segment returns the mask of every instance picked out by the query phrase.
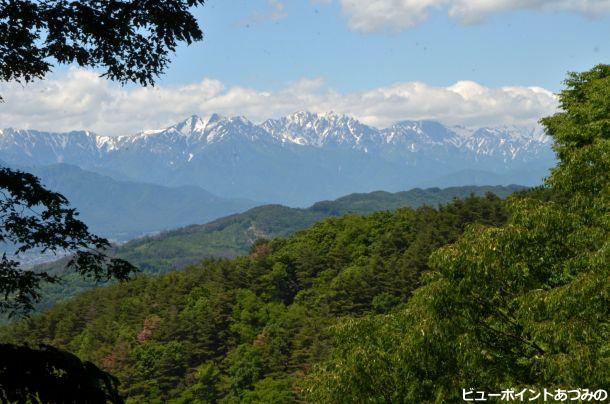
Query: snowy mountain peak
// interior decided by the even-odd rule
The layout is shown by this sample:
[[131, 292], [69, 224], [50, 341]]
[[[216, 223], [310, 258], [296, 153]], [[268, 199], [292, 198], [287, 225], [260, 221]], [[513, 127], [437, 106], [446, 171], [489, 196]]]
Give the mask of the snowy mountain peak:
[[377, 189], [398, 190], [422, 184], [430, 186], [513, 183], [528, 185], [539, 184], [555, 161], [550, 139], [541, 128], [527, 128], [507, 126], [477, 128], [444, 125], [434, 121], [401, 121], [387, 128], [380, 129], [369, 126], [352, 117], [332, 112], [320, 114], [301, 111], [256, 125], [244, 117], [224, 117], [214, 113], [207, 119], [194, 115], [166, 128], [120, 137], [100, 136], [86, 131], [62, 133], [8, 129], [0, 131], [0, 160], [9, 165], [24, 166], [48, 165], [63, 162], [87, 169], [145, 182], [176, 185], [198, 185], [219, 195], [301, 204], [353, 192], [363, 192]]
[[318, 147], [345, 147], [359, 149], [367, 149], [363, 145], [371, 140], [376, 134], [376, 130], [363, 124], [349, 116], [331, 112], [320, 114], [304, 111], [300, 111], [278, 119], [271, 119], [264, 122], [261, 126], [274, 137], [285, 143]]
[[197, 160], [197, 156], [214, 144], [227, 143], [236, 150], [247, 145], [264, 145], [268, 147], [311, 147], [323, 150], [349, 150], [385, 158], [389, 156], [407, 161], [428, 158], [438, 161], [461, 158], [466, 160], [499, 159], [503, 164], [516, 160], [532, 160], [542, 153], [549, 153], [551, 140], [540, 127], [530, 128], [507, 126], [472, 128], [461, 126], [446, 126], [438, 122], [429, 120], [416, 121], [404, 120], [384, 129], [378, 129], [367, 125], [350, 116], [333, 112], [319, 114], [307, 111], [300, 111], [277, 119], [269, 119], [258, 126], [242, 116], [228, 117], [213, 113], [207, 120], [193, 115], [178, 123], [167, 128], [142, 132], [132, 136], [113, 137], [96, 135], [88, 131], [57, 133], [9, 129], [0, 132], [0, 159], [7, 161], [22, 161], [19, 155], [31, 157], [31, 162], [35, 163], [39, 156], [45, 156], [44, 162], [70, 161], [71, 152], [83, 158], [98, 159], [105, 154], [149, 154], [168, 161], [164, 164], [172, 166], [180, 162]]
[[[385, 129], [371, 127], [352, 117], [331, 112], [322, 114], [301, 111], [256, 125], [244, 117], [225, 117], [215, 114], [204, 120], [195, 115], [166, 128], [121, 137], [99, 136], [87, 131], [62, 133], [7, 129], [0, 132], [0, 160], [10, 165], [25, 166], [48, 165], [61, 162], [140, 181], [176, 185], [199, 185], [220, 195], [299, 204], [342, 194], [378, 189], [399, 190], [425, 183], [429, 186], [470, 185], [484, 180], [496, 184], [501, 183], [538, 184], [555, 162], [550, 140], [541, 128], [525, 128], [505, 126], [478, 128], [444, 125], [434, 121], [401, 121]], [[475, 176], [467, 173], [483, 173], [485, 177]]]
[[228, 119], [228, 120], [231, 124], [235, 124], [245, 126], [254, 126], [254, 124], [244, 116], [236, 116]]
[[220, 115], [216, 113], [213, 113], [208, 120], [208, 124], [211, 124], [216, 123], [225, 119], [225, 118]]
[[181, 122], [177, 124], [172, 127], [178, 132], [185, 136], [189, 136], [195, 133], [203, 132], [205, 130], [206, 124], [200, 117], [196, 115], [192, 115], [192, 116]]

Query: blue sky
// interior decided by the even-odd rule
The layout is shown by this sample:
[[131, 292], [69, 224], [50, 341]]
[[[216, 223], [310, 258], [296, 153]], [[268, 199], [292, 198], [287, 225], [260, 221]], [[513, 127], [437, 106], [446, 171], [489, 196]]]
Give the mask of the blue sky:
[[281, 14], [268, 0], [209, 0], [206, 6], [195, 11], [206, 33], [206, 39], [201, 43], [181, 48], [162, 83], [187, 83], [211, 76], [226, 83], [269, 89], [273, 89], [303, 77], [322, 77], [334, 88], [341, 91], [362, 90], [403, 81], [422, 81], [432, 85], [446, 86], [459, 80], [472, 80], [488, 86], [520, 85], [525, 86], [540, 86], [554, 90], [559, 89], [566, 71], [587, 69], [597, 63], [610, 61], [610, 18], [601, 15], [595, 19], [573, 11], [552, 11], [526, 10], [497, 13], [477, 24], [465, 25], [449, 17], [444, 10], [430, 9], [429, 18], [417, 26], [400, 32], [382, 32], [362, 33], [349, 28], [349, 16], [343, 12], [338, 1], [327, 4], [313, 4], [307, 0], [284, 1]]
[[245, 116], [256, 122], [302, 110], [322, 113], [332, 111], [351, 115], [369, 125], [384, 127], [402, 119], [434, 119], [445, 123], [473, 126], [519, 125], [534, 126], [540, 118], [557, 111], [556, 95], [567, 71], [584, 71], [599, 63], [610, 63], [610, 0], [207, 0], [205, 6], [194, 10], [206, 36], [203, 42], [179, 48], [166, 74], [160, 78], [155, 88], [124, 87], [100, 78], [97, 73], [72, 66], [58, 68], [45, 80], [26, 86], [0, 83], [0, 92], [7, 101], [0, 110], [1, 126], [61, 131], [85, 129], [114, 136], [167, 126], [193, 114], [205, 117], [215, 113]]

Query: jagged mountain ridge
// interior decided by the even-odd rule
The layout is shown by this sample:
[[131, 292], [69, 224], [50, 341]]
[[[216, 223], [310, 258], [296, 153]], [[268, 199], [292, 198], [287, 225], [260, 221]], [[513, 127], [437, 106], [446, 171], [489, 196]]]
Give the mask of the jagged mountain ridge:
[[[198, 185], [220, 196], [239, 197], [297, 205], [302, 205], [352, 192], [364, 192], [379, 189], [400, 190], [465, 170], [478, 170], [503, 176], [505, 184], [512, 183], [531, 185], [539, 181], [553, 163], [550, 138], [539, 128], [502, 127], [482, 128], [449, 127], [434, 121], [402, 121], [382, 130], [366, 125], [351, 117], [334, 113], [318, 114], [307, 112], [298, 112], [278, 119], [270, 119], [256, 125], [244, 117], [224, 117], [214, 114], [208, 119], [193, 116], [166, 129], [147, 131], [128, 136], [110, 137], [87, 132], [53, 133], [29, 130], [6, 129], [0, 133], [0, 158], [11, 164], [30, 165], [65, 163], [127, 179], [171, 185]], [[527, 178], [512, 178], [511, 172], [532, 172]]]

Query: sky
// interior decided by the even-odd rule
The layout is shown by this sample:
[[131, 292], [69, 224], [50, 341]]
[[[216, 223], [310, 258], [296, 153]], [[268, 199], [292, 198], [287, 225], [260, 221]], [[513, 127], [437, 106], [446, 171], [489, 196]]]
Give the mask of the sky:
[[566, 72], [587, 70], [598, 63], [610, 63], [610, 0], [215, 0], [209, 0], [194, 12], [205, 34], [204, 40], [188, 47], [182, 45], [172, 59], [172, 64], [154, 88], [141, 88], [135, 85], [121, 86], [98, 77], [98, 73], [73, 66], [59, 67], [44, 80], [24, 86], [11, 83], [0, 85], [6, 103], [0, 104], [0, 127], [31, 128], [58, 131], [85, 129], [108, 135], [120, 135], [167, 126], [194, 114], [205, 117], [215, 113], [226, 115], [243, 115], [256, 122], [302, 110], [347, 113], [373, 126], [384, 127], [403, 119], [435, 119], [446, 123], [473, 126], [504, 125], [531, 125], [557, 109], [556, 91], [560, 91]]

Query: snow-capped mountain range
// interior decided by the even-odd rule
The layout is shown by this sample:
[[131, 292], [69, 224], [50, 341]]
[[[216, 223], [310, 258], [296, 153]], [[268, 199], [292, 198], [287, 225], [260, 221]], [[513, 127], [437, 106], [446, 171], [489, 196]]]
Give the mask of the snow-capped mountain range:
[[301, 205], [351, 192], [380, 189], [401, 190], [420, 184], [444, 186], [497, 182], [529, 185], [540, 182], [554, 161], [550, 138], [540, 128], [508, 127], [468, 128], [459, 126], [447, 126], [434, 121], [401, 121], [387, 128], [379, 129], [366, 125], [351, 117], [334, 113], [318, 114], [307, 112], [298, 112], [291, 115], [255, 124], [243, 117], [223, 117], [215, 114], [207, 119], [194, 116], [168, 128], [143, 132], [128, 136], [110, 137], [83, 131], [54, 133], [31, 130], [6, 129], [0, 132], [0, 160], [17, 165], [42, 165], [64, 162], [125, 179], [173, 185], [198, 185], [218, 195]]

